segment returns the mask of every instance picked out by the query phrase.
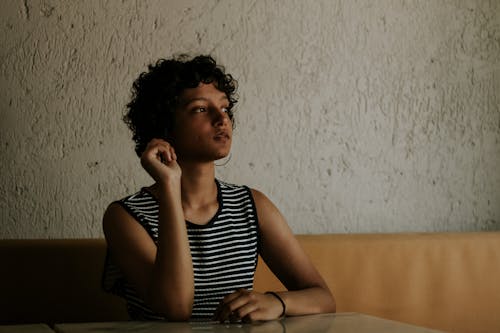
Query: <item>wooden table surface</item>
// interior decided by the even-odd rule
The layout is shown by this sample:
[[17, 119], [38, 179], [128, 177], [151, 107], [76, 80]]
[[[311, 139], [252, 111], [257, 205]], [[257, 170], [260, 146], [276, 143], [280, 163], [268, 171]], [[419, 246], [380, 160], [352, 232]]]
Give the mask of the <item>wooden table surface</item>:
[[[249, 333], [301, 333], [305, 332], [332, 333], [430, 333], [438, 331], [357, 313], [338, 313], [292, 317], [288, 317], [281, 320], [250, 324], [237, 323], [223, 324], [212, 322], [138, 322], [134, 321], [124, 322], [116, 322], [69, 324], [57, 324], [54, 329], [58, 333], [120, 333], [124, 332], [145, 333], [209, 333], [213, 332], [232, 333], [242, 332]], [[25, 331], [30, 333], [33, 331]]]

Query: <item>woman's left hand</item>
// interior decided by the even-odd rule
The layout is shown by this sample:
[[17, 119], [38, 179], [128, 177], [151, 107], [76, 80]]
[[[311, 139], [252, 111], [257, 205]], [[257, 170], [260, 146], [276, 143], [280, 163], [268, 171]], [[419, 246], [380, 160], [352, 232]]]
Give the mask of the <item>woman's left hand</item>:
[[244, 289], [240, 289], [224, 297], [224, 298], [215, 312], [213, 319], [222, 322], [228, 321], [233, 322], [242, 321], [246, 322], [265, 321], [277, 319], [279, 318], [283, 311], [283, 307], [280, 301], [274, 296], [270, 294], [265, 294], [253, 291], [249, 291]]

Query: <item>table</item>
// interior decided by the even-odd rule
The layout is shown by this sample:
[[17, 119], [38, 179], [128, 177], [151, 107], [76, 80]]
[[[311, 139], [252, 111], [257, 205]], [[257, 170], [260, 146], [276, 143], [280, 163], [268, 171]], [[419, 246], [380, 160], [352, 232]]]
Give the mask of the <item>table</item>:
[[48, 325], [44, 324], [24, 324], [22, 325], [0, 325], [0, 333], [54, 333], [54, 332]]
[[129, 332], [140, 333], [216, 333], [299, 333], [307, 332], [316, 333], [422, 333], [434, 333], [438, 331], [357, 313], [338, 313], [336, 314], [326, 314], [290, 317], [280, 320], [251, 324], [223, 324], [212, 322], [138, 322], [134, 321], [124, 322], [91, 323], [71, 324], [55, 324], [55, 332], [60, 333], [125, 333]]

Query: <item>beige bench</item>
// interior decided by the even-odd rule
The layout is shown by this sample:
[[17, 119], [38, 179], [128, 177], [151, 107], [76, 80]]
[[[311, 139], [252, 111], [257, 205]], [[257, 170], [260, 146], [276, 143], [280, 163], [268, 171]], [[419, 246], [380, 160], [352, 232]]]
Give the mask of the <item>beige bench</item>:
[[[500, 232], [483, 233], [366, 234], [298, 235], [298, 239], [332, 290], [336, 298], [338, 312], [359, 312], [451, 332], [500, 332]], [[123, 300], [101, 291], [100, 282], [105, 253], [105, 241], [101, 239], [82, 240], [0, 240], [0, 259], [3, 267], [0, 277], [0, 323], [24, 323], [43, 322], [47, 323], [127, 320]], [[264, 264], [260, 264], [256, 274], [255, 289], [262, 291], [284, 289]]]

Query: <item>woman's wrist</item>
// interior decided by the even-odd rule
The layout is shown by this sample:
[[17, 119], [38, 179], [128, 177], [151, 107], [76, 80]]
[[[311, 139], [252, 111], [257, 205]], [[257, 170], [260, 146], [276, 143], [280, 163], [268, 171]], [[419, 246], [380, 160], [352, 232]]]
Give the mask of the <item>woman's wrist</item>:
[[276, 293], [272, 291], [268, 291], [264, 293], [270, 295], [271, 295], [276, 298], [280, 302], [282, 307], [282, 311], [278, 318], [281, 318], [285, 316], [286, 314], [286, 305], [282, 298]]
[[174, 194], [180, 193], [181, 185], [181, 179], [180, 177], [172, 176], [174, 177], [169, 177], [160, 181], [157, 182], [157, 186], [156, 186], [158, 193], [158, 197], [161, 198], [169, 195]]

